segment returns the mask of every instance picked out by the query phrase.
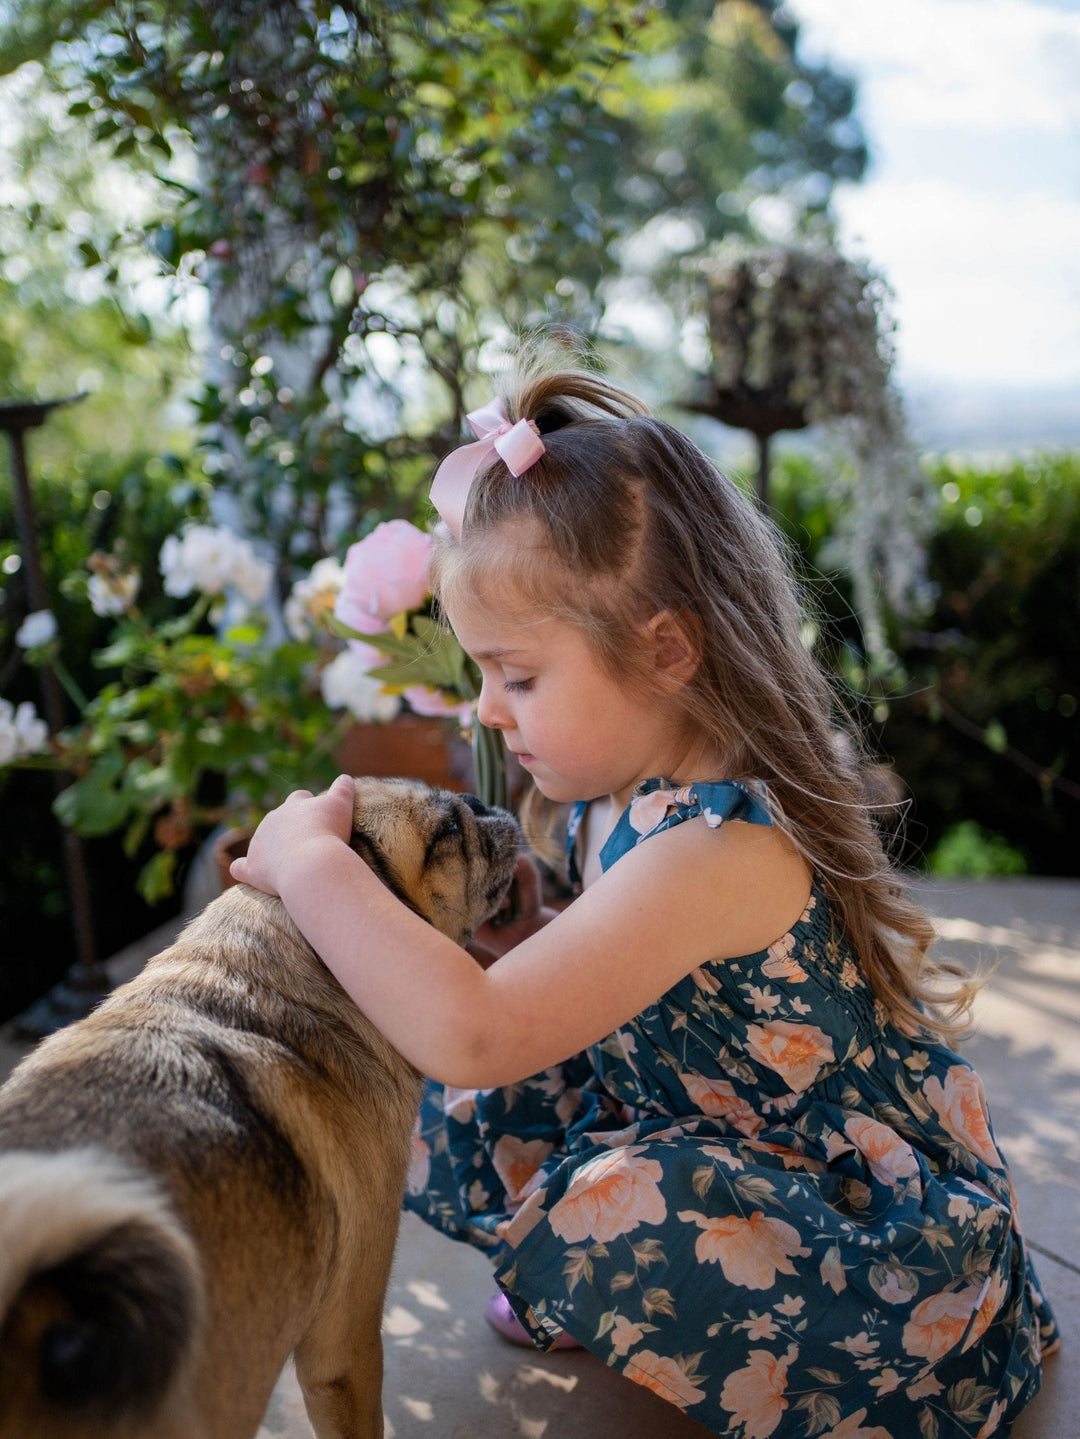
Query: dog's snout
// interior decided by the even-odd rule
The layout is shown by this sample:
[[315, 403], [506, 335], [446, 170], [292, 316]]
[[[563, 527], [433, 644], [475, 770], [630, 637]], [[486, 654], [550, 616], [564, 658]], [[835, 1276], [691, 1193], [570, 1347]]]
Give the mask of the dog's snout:
[[488, 807], [477, 797], [469, 793], [465, 793], [461, 795], [461, 799], [474, 814], [481, 816], [487, 815], [489, 811]]

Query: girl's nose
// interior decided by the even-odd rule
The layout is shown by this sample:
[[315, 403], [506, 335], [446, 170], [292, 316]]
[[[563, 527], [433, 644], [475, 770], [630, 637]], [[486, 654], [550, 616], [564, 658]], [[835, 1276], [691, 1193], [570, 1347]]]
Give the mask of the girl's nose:
[[488, 728], [499, 729], [506, 727], [509, 722], [505, 704], [505, 697], [499, 686], [484, 680], [477, 706], [477, 715], [480, 722]]

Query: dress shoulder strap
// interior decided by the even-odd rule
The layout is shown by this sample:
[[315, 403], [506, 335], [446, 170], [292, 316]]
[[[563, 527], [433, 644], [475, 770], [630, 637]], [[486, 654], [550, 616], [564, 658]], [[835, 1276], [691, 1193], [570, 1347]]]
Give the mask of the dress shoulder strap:
[[662, 779], [653, 779], [638, 785], [629, 804], [615, 825], [599, 856], [604, 869], [644, 839], [700, 814], [712, 829], [730, 819], [767, 826], [773, 823], [767, 786], [761, 781], [732, 780], [699, 782], [677, 787]]

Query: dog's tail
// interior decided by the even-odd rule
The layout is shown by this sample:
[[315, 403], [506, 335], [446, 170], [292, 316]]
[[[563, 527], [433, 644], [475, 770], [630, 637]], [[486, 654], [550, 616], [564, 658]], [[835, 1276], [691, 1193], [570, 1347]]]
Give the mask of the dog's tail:
[[198, 1253], [157, 1184], [101, 1150], [84, 1150], [55, 1154], [19, 1150], [0, 1156], [0, 1430], [6, 1435], [20, 1416], [35, 1434], [47, 1413], [60, 1422], [138, 1422], [152, 1419], [181, 1384], [199, 1347], [204, 1315], [204, 1285]]

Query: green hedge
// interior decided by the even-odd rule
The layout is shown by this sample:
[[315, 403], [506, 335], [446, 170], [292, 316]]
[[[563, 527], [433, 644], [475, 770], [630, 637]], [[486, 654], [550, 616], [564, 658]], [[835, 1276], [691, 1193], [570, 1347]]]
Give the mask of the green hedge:
[[[871, 738], [900, 776], [913, 800], [903, 847], [904, 860], [939, 870], [950, 863], [966, 872], [1015, 872], [1017, 854], [1032, 874], [1077, 875], [1076, 834], [1080, 818], [1080, 746], [1076, 737], [1080, 685], [1080, 455], [1067, 453], [1019, 459], [991, 468], [941, 458], [927, 465], [940, 499], [927, 567], [934, 592], [933, 612], [907, 627], [893, 626], [891, 637], [905, 673], [867, 706]], [[789, 456], [779, 461], [773, 487], [776, 516], [813, 573], [831, 529], [830, 505], [818, 470], [804, 457]], [[858, 629], [850, 613], [850, 590], [842, 575], [810, 581], [829, 618], [834, 651], [858, 649]], [[966, 824], [960, 840], [950, 832]]]

